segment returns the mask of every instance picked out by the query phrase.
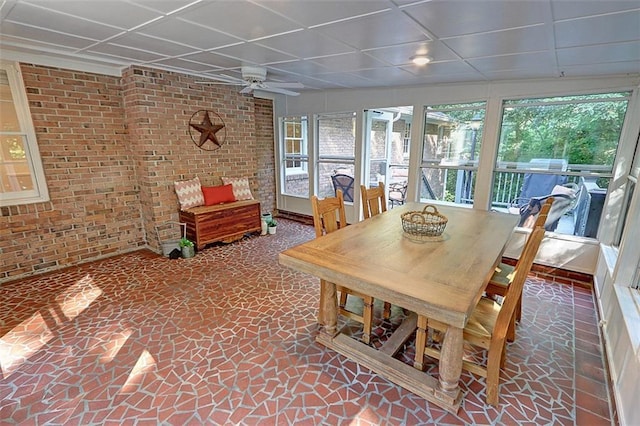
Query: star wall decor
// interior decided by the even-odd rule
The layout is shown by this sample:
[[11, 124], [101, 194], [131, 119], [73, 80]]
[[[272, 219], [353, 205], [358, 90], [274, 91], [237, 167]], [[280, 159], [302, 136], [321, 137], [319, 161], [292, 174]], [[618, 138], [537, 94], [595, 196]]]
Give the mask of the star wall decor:
[[[199, 110], [192, 115], [189, 122], [189, 133], [194, 143], [200, 148], [204, 150], [211, 151], [219, 149], [226, 140], [226, 130], [224, 122], [218, 114], [209, 110]], [[217, 133], [223, 131], [220, 135]]]

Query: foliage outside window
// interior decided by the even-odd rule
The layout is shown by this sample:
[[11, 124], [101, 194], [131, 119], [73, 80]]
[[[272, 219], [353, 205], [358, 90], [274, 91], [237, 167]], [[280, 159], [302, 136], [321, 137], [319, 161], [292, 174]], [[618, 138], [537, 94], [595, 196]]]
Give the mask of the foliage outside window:
[[25, 92], [17, 66], [0, 60], [0, 206], [17, 205], [44, 201], [48, 201], [48, 193], [29, 110], [27, 104]]
[[433, 199], [461, 204], [472, 204], [484, 123], [486, 102], [481, 102], [460, 104], [436, 105], [425, 107], [425, 129], [423, 137], [420, 196], [421, 200]]
[[570, 220], [557, 232], [584, 235], [586, 222], [591, 223], [592, 234], [586, 236], [594, 237], [600, 217], [577, 217], [577, 213], [588, 216], [589, 209], [594, 210], [594, 203], [602, 203], [611, 177], [630, 93], [610, 93], [606, 94], [581, 95], [532, 99], [504, 100], [499, 144], [493, 185], [492, 204], [493, 208], [505, 208], [512, 204], [513, 200], [550, 194], [555, 184], [575, 183], [579, 191], [576, 203], [568, 210], [567, 215]]
[[281, 120], [282, 136], [282, 150], [284, 158], [282, 162], [282, 167], [284, 181], [283, 186], [283, 193], [289, 195], [307, 197], [309, 193], [308, 160], [307, 118], [304, 116], [300, 117], [286, 117]]
[[355, 113], [341, 113], [337, 114], [320, 114], [316, 119], [318, 149], [317, 186], [317, 195], [322, 198], [336, 195], [331, 178], [332, 174], [346, 174], [355, 178], [355, 148], [356, 144], [355, 135], [356, 118]]

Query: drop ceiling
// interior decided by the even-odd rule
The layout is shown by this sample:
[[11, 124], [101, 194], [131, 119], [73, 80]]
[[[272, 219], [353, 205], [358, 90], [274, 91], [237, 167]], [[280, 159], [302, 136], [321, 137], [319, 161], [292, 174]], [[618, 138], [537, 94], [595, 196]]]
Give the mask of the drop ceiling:
[[[320, 0], [223, 0], [0, 0], [0, 58], [119, 74], [121, 70], [133, 64], [169, 70], [222, 81], [237, 81], [242, 65], [259, 65], [267, 68], [269, 81], [302, 82], [307, 90], [404, 86], [450, 82], [490, 81], [512, 79], [640, 74], [640, 0], [360, 0], [342, 1]], [[417, 54], [428, 54], [433, 62], [423, 67], [412, 64], [409, 58]]]

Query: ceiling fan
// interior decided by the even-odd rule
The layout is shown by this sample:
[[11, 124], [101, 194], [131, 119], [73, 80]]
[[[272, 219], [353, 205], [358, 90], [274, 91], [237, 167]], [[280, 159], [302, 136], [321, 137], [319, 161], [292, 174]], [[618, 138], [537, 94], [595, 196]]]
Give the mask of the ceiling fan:
[[237, 85], [242, 85], [244, 86], [240, 93], [243, 94], [249, 94], [256, 90], [284, 94], [290, 96], [298, 96], [299, 93], [287, 89], [300, 89], [304, 87], [304, 85], [298, 82], [290, 82], [292, 83], [283, 82], [267, 81], [266, 78], [267, 71], [264, 67], [248, 66], [242, 66], [241, 70], [242, 76], [242, 80], [237, 82], [200, 81], [197, 83], [208, 84]]

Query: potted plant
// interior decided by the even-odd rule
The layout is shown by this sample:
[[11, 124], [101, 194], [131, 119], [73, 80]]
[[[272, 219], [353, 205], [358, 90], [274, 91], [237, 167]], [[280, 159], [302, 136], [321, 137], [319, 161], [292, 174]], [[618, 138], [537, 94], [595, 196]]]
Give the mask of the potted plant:
[[186, 238], [181, 238], [179, 242], [179, 245], [181, 249], [182, 257], [185, 258], [189, 258], [194, 257], [195, 253], [195, 248], [193, 242]]
[[268, 230], [268, 234], [275, 234], [276, 232], [277, 222], [273, 219], [272, 219], [267, 222]]

